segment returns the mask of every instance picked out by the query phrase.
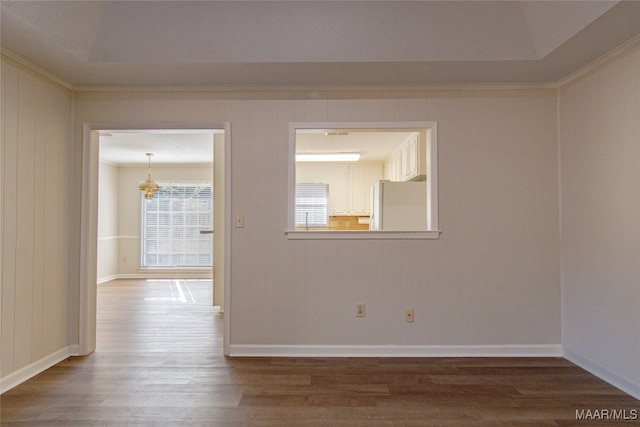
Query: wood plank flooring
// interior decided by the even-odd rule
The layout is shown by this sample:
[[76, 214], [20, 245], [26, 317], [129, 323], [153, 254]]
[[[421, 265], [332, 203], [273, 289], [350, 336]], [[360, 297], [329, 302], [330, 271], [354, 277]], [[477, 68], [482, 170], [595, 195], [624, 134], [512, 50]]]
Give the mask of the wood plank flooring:
[[119, 280], [100, 285], [98, 289], [98, 349], [93, 355], [68, 359], [0, 396], [0, 419], [3, 426], [274, 426], [470, 426], [474, 427], [619, 426], [640, 425], [640, 420], [576, 419], [576, 410], [587, 416], [603, 409], [619, 411], [618, 416], [631, 418], [640, 411], [640, 402], [560, 358], [226, 358], [222, 356], [223, 317], [211, 307], [211, 283], [206, 281], [170, 281]]

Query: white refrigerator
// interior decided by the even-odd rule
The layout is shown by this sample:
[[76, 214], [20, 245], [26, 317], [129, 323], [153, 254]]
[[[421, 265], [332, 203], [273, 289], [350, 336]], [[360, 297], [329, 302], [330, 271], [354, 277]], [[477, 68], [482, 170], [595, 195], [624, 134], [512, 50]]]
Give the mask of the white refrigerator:
[[399, 182], [383, 180], [371, 187], [371, 212], [369, 230], [398, 231], [417, 231], [426, 230], [427, 226], [426, 191], [426, 182]]

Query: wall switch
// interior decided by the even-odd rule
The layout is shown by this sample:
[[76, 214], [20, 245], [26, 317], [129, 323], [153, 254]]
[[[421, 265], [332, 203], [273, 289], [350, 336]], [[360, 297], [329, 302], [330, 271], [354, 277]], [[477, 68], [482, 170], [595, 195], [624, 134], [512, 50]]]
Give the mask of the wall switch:
[[240, 214], [235, 216], [235, 228], [244, 228], [244, 215]]
[[123, 263], [127, 263], [128, 259], [127, 256], [123, 256]]
[[405, 321], [408, 322], [414, 322], [414, 310], [411, 308], [407, 308], [409, 309], [405, 309]]
[[363, 303], [357, 303], [356, 306], [356, 317], [365, 317], [365, 304]]

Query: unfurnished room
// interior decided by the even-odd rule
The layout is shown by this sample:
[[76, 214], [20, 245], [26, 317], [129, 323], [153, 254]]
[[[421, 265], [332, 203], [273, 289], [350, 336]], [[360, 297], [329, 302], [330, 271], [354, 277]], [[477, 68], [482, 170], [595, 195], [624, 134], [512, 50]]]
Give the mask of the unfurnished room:
[[0, 420], [3, 425], [138, 426], [628, 426], [640, 423], [640, 1], [13, 1], [1, 0], [0, 301]]

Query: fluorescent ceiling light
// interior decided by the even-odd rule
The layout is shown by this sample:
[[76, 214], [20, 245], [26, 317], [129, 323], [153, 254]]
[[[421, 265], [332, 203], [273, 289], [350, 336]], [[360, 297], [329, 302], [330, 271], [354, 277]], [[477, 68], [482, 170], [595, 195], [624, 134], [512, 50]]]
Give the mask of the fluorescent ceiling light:
[[360, 153], [302, 153], [300, 154], [296, 154], [296, 161], [301, 162], [323, 162], [346, 161], [358, 161], [360, 157]]

